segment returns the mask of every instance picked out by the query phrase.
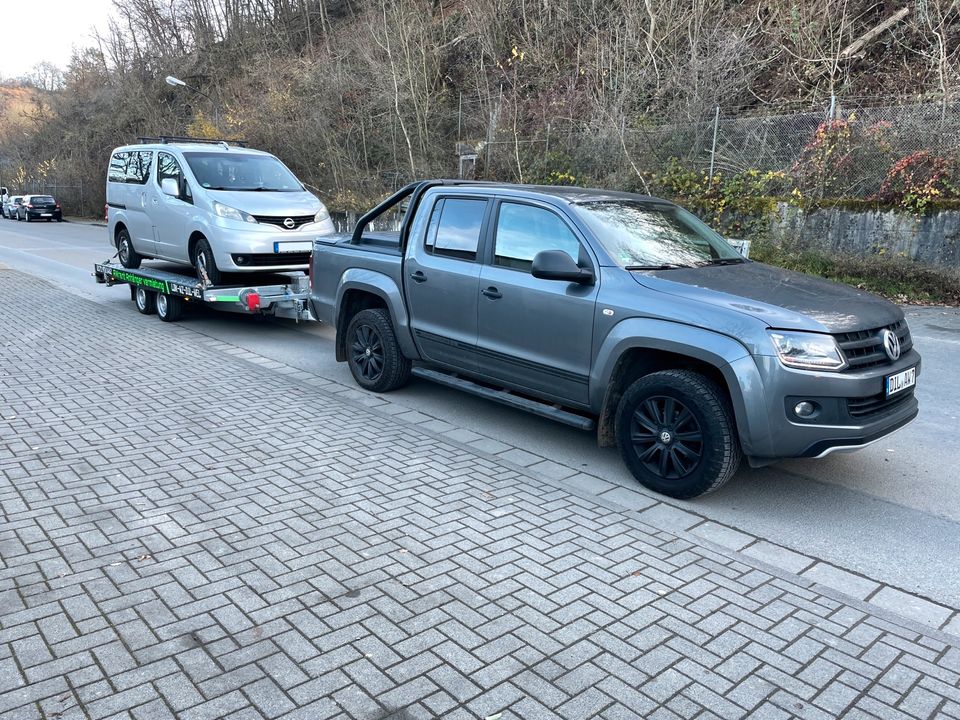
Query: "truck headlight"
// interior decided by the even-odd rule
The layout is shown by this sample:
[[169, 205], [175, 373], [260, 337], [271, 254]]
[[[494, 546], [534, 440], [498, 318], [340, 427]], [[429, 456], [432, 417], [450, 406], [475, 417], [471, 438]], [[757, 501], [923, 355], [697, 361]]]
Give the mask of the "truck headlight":
[[834, 338], [830, 335], [804, 332], [770, 331], [770, 337], [781, 362], [788, 367], [811, 370], [827, 370], [834, 371], [842, 369], [846, 364]]
[[315, 216], [314, 222], [321, 222], [329, 218], [330, 216], [329, 212], [325, 205], [322, 202], [320, 205], [320, 209]]
[[248, 213], [239, 210], [216, 201], [212, 201], [212, 207], [216, 215], [228, 219], [255, 223], [259, 222], [253, 216]]

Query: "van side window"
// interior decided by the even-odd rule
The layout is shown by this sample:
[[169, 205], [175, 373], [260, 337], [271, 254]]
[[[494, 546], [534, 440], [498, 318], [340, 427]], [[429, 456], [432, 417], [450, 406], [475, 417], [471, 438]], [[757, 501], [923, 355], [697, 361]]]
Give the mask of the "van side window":
[[179, 189], [183, 199], [192, 202], [192, 195], [188, 183], [186, 182], [180, 165], [174, 156], [168, 153], [163, 152], [159, 152], [157, 159], [157, 175], [156, 182], [159, 187], [163, 179], [170, 178], [175, 180]]
[[476, 259], [481, 229], [487, 203], [486, 199], [445, 198], [435, 204], [428, 229], [425, 243], [427, 252], [437, 255], [472, 261]]
[[149, 151], [129, 151], [128, 157], [125, 182], [137, 184], [145, 184], [149, 177], [152, 164], [153, 153]]
[[126, 171], [129, 152], [115, 152], [111, 158], [108, 171], [108, 182], [126, 183]]

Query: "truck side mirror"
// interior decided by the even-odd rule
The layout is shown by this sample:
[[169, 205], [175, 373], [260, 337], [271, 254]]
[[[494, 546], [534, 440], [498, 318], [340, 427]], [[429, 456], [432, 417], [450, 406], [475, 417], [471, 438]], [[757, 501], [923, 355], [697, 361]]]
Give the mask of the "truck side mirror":
[[592, 284], [594, 277], [591, 270], [582, 268], [565, 252], [561, 250], [545, 250], [537, 253], [532, 262], [531, 276], [541, 279], [566, 281], [582, 284]]

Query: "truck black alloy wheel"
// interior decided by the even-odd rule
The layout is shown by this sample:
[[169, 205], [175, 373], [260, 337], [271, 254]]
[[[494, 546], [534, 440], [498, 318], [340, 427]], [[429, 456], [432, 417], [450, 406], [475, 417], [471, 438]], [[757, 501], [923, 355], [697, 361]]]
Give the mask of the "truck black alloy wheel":
[[146, 315], [153, 314], [156, 308], [156, 294], [143, 287], [137, 286], [135, 293], [135, 302], [139, 312]]
[[128, 269], [138, 269], [142, 263], [142, 258], [136, 251], [133, 246], [127, 228], [121, 228], [117, 235], [117, 247], [120, 261], [123, 266]]
[[709, 378], [690, 370], [666, 370], [642, 377], [632, 383], [622, 397], [617, 412], [615, 426], [618, 447], [629, 470], [642, 485], [659, 493], [681, 499], [692, 498], [718, 489], [734, 475], [740, 463], [741, 453], [732, 408], [726, 394]]
[[183, 302], [180, 297], [157, 293], [156, 298], [156, 309], [158, 317], [165, 322], [173, 322], [179, 320], [182, 315], [183, 306]]
[[347, 356], [349, 368], [357, 384], [365, 389], [375, 392], [387, 392], [401, 387], [407, 383], [410, 377], [411, 363], [403, 354], [397, 342], [389, 314], [385, 309], [376, 308], [359, 311], [351, 320], [346, 329]]

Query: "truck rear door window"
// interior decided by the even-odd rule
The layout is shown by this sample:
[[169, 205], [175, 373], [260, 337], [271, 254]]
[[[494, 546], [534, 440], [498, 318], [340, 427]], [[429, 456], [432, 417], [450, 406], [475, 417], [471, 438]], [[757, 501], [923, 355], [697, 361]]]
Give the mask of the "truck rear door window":
[[450, 257], [471, 261], [475, 261], [479, 244], [480, 234], [487, 203], [485, 199], [445, 198], [438, 201], [434, 206], [425, 242], [426, 250], [435, 255]]

